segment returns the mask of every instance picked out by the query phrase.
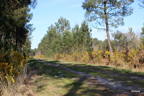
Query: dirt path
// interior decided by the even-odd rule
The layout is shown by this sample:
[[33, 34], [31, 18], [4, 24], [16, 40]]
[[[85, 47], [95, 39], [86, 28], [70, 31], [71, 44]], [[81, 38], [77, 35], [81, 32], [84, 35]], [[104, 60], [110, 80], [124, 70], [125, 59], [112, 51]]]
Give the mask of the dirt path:
[[[88, 81], [88, 85], [90, 86], [94, 86], [98, 85], [103, 86], [103, 90], [101, 91], [105, 92], [111, 90], [115, 91], [117, 92], [113, 95], [109, 95], [111, 96], [144, 96], [144, 89], [138, 86], [133, 85], [129, 86], [131, 85], [124, 85], [122, 81], [121, 80], [113, 81], [115, 80], [110, 80], [106, 78], [104, 78], [100, 76], [94, 76], [90, 74], [84, 72], [78, 71], [75, 70], [65, 66], [59, 63], [47, 62], [43, 60], [39, 60], [36, 62], [40, 62], [49, 66], [53, 66], [54, 67], [62, 69], [60, 70], [64, 70], [70, 72], [71, 72], [80, 76], [79, 80], [78, 81], [80, 85], [83, 81], [87, 80]], [[104, 74], [122, 76], [124, 75], [113, 73], [111, 73], [106, 71], [102, 73]], [[71, 89], [70, 92], [65, 95], [66, 96], [71, 96], [70, 94], [74, 93], [77, 89], [75, 89], [75, 87]], [[138, 80], [141, 79], [143, 80], [143, 78], [139, 76], [133, 76], [129, 77], [129, 78], [137, 80], [138, 78]], [[108, 95], [104, 95], [107, 96], [108, 96]]]

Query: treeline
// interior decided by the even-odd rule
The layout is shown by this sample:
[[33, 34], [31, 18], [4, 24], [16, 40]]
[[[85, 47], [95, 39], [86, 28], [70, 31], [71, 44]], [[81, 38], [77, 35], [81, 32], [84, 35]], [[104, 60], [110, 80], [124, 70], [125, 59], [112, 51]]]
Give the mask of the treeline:
[[92, 42], [91, 31], [87, 23], [87, 22], [84, 21], [80, 26], [78, 25], [77, 25], [73, 28], [71, 28], [70, 23], [67, 19], [61, 17], [54, 25], [51, 25], [48, 29], [47, 33], [44, 37], [39, 45], [38, 51], [39, 49], [42, 53], [43, 54], [50, 57], [54, 56], [56, 54], [70, 54], [74, 52], [75, 52], [92, 51]]
[[[56, 59], [62, 59], [71, 61], [75, 61], [89, 63], [107, 65], [111, 65], [117, 67], [125, 68], [130, 69], [139, 69], [136, 71], [142, 71], [144, 68], [144, 26], [142, 29], [140, 36], [136, 35], [132, 28], [129, 28], [128, 32], [124, 33], [119, 31], [113, 33], [113, 34], [110, 34], [110, 31], [111, 27], [117, 28], [119, 26], [124, 24], [124, 17], [127, 16], [131, 15], [133, 13], [133, 9], [131, 5], [134, 3], [134, 0], [85, 0], [82, 5], [82, 7], [86, 12], [86, 17], [87, 21], [94, 22], [99, 29], [99, 27], [102, 29], [106, 32], [106, 35], [107, 39], [103, 41], [91, 37], [91, 31], [89, 28], [88, 24], [84, 21], [80, 26], [78, 25], [77, 24], [74, 28], [70, 29], [70, 26], [69, 21], [63, 18], [60, 18], [54, 25], [50, 26], [47, 33], [44, 37], [39, 45], [39, 49], [38, 47], [39, 52], [40, 52], [46, 56], [52, 57]], [[139, 0], [140, 7], [143, 7], [144, 2], [142, 1], [144, 0]], [[111, 36], [112, 35], [113, 39], [110, 39]]]
[[[34, 1], [30, 0], [1, 0], [0, 3], [0, 88], [5, 83], [12, 82], [16, 82], [17, 77], [21, 74], [23, 70], [26, 63], [26, 59], [30, 50], [30, 42], [29, 35], [32, 29], [30, 24], [28, 24], [31, 19], [32, 15], [31, 13], [30, 15], [30, 8], [34, 3]], [[1, 93], [1, 88], [0, 91]]]
[[43, 55], [52, 58], [66, 60], [71, 61], [75, 61], [88, 63], [109, 65], [116, 66], [133, 69], [142, 68], [144, 68], [143, 64], [144, 62], [144, 49], [143, 51], [144, 45], [144, 27], [142, 28], [140, 36], [139, 36], [134, 32], [132, 28], [128, 28], [128, 32], [123, 32], [117, 31], [112, 34], [113, 39], [111, 40], [110, 41], [112, 46], [113, 52], [113, 56], [111, 56], [107, 39], [103, 40], [99, 40], [96, 38], [92, 38], [91, 34], [91, 30], [87, 23], [87, 22], [84, 21], [81, 25], [77, 25], [72, 28], [71, 29], [70, 22], [64, 18], [61, 17], [55, 24], [50, 26], [48, 29], [47, 33], [44, 37], [39, 45], [37, 52], [39, 52]]
[[[91, 35], [91, 30], [88, 25], [86, 21], [85, 21], [80, 25], [81, 26], [77, 25], [73, 28], [70, 27], [70, 22], [66, 19], [61, 17], [55, 24], [56, 25], [51, 25], [48, 29], [47, 33], [43, 38], [40, 43], [38, 49], [41, 53], [47, 56], [52, 56], [55, 54], [60, 53], [64, 53], [68, 54], [76, 51], [78, 52], [89, 51], [98, 50], [109, 51], [108, 45], [107, 43], [107, 39], [103, 41], [96, 38], [92, 38]], [[144, 27], [141, 28], [140, 36], [136, 35], [132, 28], [130, 28], [129, 27], [128, 32], [125, 32], [117, 31], [112, 34], [113, 40], [111, 40], [112, 44], [112, 47], [114, 51], [119, 51], [135, 49], [142, 49], [142, 47], [144, 44]]]
[[[61, 54], [70, 54], [74, 52], [94, 51], [97, 50], [109, 51], [109, 46], [107, 43], [107, 39], [103, 40], [99, 40], [96, 38], [92, 38], [91, 34], [91, 30], [86, 21], [83, 22], [80, 26], [78, 25], [74, 26], [74, 28], [71, 28], [70, 26], [70, 22], [66, 19], [61, 17], [55, 24], [50, 26], [48, 29], [47, 34], [44, 36], [39, 45], [38, 50], [39, 51], [43, 54], [47, 56], [53, 56], [58, 53]], [[112, 34], [113, 39], [111, 41], [113, 50], [116, 51], [128, 51], [132, 49], [135, 50], [139, 50], [143, 49], [144, 43], [144, 27], [142, 27], [141, 30], [140, 35], [135, 34], [135, 33], [131, 27], [130, 29], [129, 27], [128, 32], [125, 32], [117, 31]]]

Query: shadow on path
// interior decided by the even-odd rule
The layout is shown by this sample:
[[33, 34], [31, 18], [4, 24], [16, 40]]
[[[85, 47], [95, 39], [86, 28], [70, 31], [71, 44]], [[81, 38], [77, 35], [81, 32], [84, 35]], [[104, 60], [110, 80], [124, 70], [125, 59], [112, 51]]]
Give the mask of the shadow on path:
[[[96, 78], [92, 78], [91, 75], [93, 76], [98, 76], [109, 79], [112, 81], [119, 81], [123, 83], [124, 84], [131, 85], [135, 84], [136, 86], [140, 86], [144, 88], [144, 84], [143, 79], [144, 81], [144, 75], [142, 74], [133, 73], [128, 71], [122, 70], [116, 70], [106, 66], [96, 66], [81, 64], [74, 64], [70, 63], [68, 64], [62, 63], [58, 61], [53, 61], [35, 60], [30, 60], [29, 63], [30, 69], [28, 70], [36, 70], [38, 75], [44, 75], [49, 76], [53, 78], [65, 78], [76, 79], [75, 82], [69, 85], [65, 86], [70, 88], [69, 92], [63, 96], [139, 96], [137, 95], [129, 95], [129, 93], [123, 93], [122, 91], [122, 95], [117, 95], [115, 94], [120, 94], [121, 91], [117, 91], [107, 87], [102, 84], [100, 84]], [[90, 75], [88, 75], [89, 73]]]

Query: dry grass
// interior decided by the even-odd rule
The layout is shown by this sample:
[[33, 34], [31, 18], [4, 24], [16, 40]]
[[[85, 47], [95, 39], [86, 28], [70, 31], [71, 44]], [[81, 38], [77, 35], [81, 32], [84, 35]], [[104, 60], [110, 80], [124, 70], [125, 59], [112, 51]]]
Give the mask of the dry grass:
[[[144, 72], [144, 51], [142, 50], [143, 51], [131, 50], [128, 55], [128, 56], [123, 52], [114, 52], [113, 56], [110, 58], [109, 58], [109, 53], [107, 50], [106, 52], [102, 51], [98, 50], [100, 51], [94, 51], [90, 54], [86, 53], [88, 52], [83, 52], [68, 54], [57, 54], [54, 56], [54, 60], [61, 60], [71, 62], [77, 62], [96, 65], [101, 66], [108, 66], [120, 69], [125, 69], [130, 70], [136, 72]], [[112, 59], [110, 60], [108, 59]]]
[[5, 83], [2, 81], [0, 81], [0, 96], [37, 96], [35, 95], [34, 94], [27, 83], [26, 85], [25, 82], [27, 80], [28, 76], [26, 75], [26, 71], [27, 67], [26, 69], [25, 67], [24, 74], [22, 74], [18, 77], [16, 82], [14, 83], [10, 83], [12, 82]]
[[23, 84], [16, 84], [14, 85], [8, 85], [10, 86], [1, 85], [3, 86], [2, 89], [2, 95], [0, 96], [36, 96], [32, 94], [34, 93], [29, 89], [29, 87]]
[[[58, 61], [44, 60], [31, 60], [30, 66], [31, 70], [37, 70], [38, 72], [34, 75], [32, 76], [31, 81], [33, 91], [39, 96], [123, 96], [121, 95], [117, 95], [115, 94], [119, 94], [118, 90], [112, 90], [108, 88], [104, 85], [101, 85], [101, 84], [97, 82], [97, 80], [89, 78], [88, 79], [75, 73], [71, 73], [71, 71], [65, 70], [62, 68], [66, 68], [74, 70], [78, 72], [83, 72], [87, 74], [89, 74], [95, 77], [95, 76], [99, 76], [115, 82], [123, 82], [123, 85], [128, 86], [136, 86], [144, 88], [143, 76], [144, 72], [143, 74], [137, 73], [132, 72], [128, 70], [120, 70], [116, 69], [106, 66], [98, 66], [90, 64], [83, 64], [79, 63]], [[56, 65], [58, 64], [60, 66], [53, 66], [51, 65]], [[120, 94], [124, 94], [122, 93], [120, 92]], [[136, 78], [131, 78], [134, 77]]]

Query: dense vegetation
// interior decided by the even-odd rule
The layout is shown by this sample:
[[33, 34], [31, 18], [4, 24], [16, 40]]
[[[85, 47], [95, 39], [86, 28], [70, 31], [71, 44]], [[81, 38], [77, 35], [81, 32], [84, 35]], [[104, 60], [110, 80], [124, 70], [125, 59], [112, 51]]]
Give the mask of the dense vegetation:
[[[113, 56], [110, 57], [110, 53], [109, 48], [107, 41], [107, 39], [103, 41], [91, 37], [91, 31], [87, 23], [83, 22], [80, 27], [77, 24], [74, 28], [70, 29], [70, 26], [69, 21], [63, 18], [60, 18], [57, 23], [54, 24], [56, 25], [51, 25], [48, 30], [46, 35], [44, 37], [39, 45], [38, 51], [43, 55], [44, 55], [51, 58], [66, 60], [71, 61], [75, 61], [89, 63], [95, 63], [107, 65], [112, 65], [118, 67], [134, 69], [139, 69], [137, 70], [142, 71], [144, 60], [143, 62], [144, 57], [143, 52], [143, 45], [144, 47], [143, 35], [144, 31], [142, 27], [141, 33], [140, 37], [134, 33], [132, 28], [129, 28], [128, 32], [124, 33], [119, 31], [117, 31], [112, 34], [113, 38], [113, 40], [111, 40], [112, 44], [113, 52]], [[60, 23], [61, 20], [61, 25]]]
[[124, 24], [123, 19], [124, 16], [127, 16], [132, 14], [132, 9], [133, 8], [129, 7], [134, 1], [135, 0], [88, 0], [84, 2], [82, 7], [86, 10], [86, 14], [89, 21], [96, 21], [97, 23], [97, 27], [98, 25], [98, 24], [102, 26], [106, 26], [104, 28], [106, 32], [107, 38], [109, 49], [111, 53], [112, 56], [113, 50], [111, 45], [110, 36], [110, 32], [109, 34], [110, 26], [113, 27], [118, 27], [118, 25], [122, 25]]
[[[88, 66], [81, 64], [80, 66], [72, 64], [68, 65], [54, 62], [49, 62], [38, 60], [30, 61], [29, 67], [32, 71], [41, 72], [51, 76], [51, 81], [58, 80], [52, 77], [56, 75], [61, 76], [62, 72], [64, 78], [64, 73], [69, 72], [65, 77], [75, 77], [74, 79], [78, 77], [78, 73], [82, 74], [82, 72], [95, 76], [94, 74], [106, 78], [112, 79], [116, 81], [121, 78], [113, 75], [120, 75], [124, 72], [118, 72], [118, 74], [114, 74], [115, 71], [109, 67], [99, 67], [96, 65], [102, 65], [111, 66], [119, 68], [123, 68], [143, 72], [144, 68], [144, 25], [141, 29], [140, 35], [137, 35], [133, 30], [133, 28], [129, 28], [127, 32], [122, 32], [116, 29], [111, 35], [110, 32], [111, 28], [116, 28], [120, 25], [125, 25], [123, 20], [125, 16], [129, 16], [133, 13], [133, 9], [130, 5], [134, 3], [134, 0], [86, 0], [82, 3], [82, 7], [86, 12], [86, 20], [79, 25], [75, 25], [75, 26], [71, 28], [70, 21], [65, 18], [61, 17], [55, 23], [48, 27], [47, 34], [43, 38], [40, 43], [37, 49], [31, 51], [31, 46], [30, 35], [33, 30], [32, 25], [29, 23], [33, 15], [30, 12], [30, 8], [35, 7], [36, 1], [34, 0], [0, 0], [0, 96], [1, 96], [4, 88], [10, 85], [15, 85], [19, 78], [23, 73], [29, 57], [29, 55], [39, 55], [45, 57], [51, 58], [57, 60], [72, 61], [81, 62], [89, 64], [93, 64], [93, 66]], [[94, 22], [97, 29], [101, 29], [106, 32], [107, 39], [103, 40], [99, 40], [92, 37], [92, 31], [89, 25], [89, 22]], [[130, 80], [131, 84], [139, 83], [135, 85], [141, 86], [144, 83], [139, 76], [135, 79]], [[130, 78], [125, 77], [126, 72], [125, 72], [121, 81], [128, 83]], [[140, 7], [144, 8], [144, 0], [139, 0]], [[49, 65], [40, 65], [45, 63], [52, 63]], [[95, 72], [99, 69], [102, 69], [98, 72]], [[133, 74], [128, 73], [127, 76], [131, 75]], [[33, 69], [36, 66], [37, 70]], [[31, 64], [37, 64], [32, 66]], [[107, 72], [105, 68], [108, 68]], [[136, 76], [137, 74], [132, 73]], [[69, 78], [64, 80], [69, 80]], [[75, 80], [70, 81], [74, 82]], [[137, 83], [135, 80], [137, 79]], [[54, 66], [52, 65], [57, 64]], [[64, 70], [61, 72], [59, 71]]]
[[30, 21], [31, 17], [30, 10], [30, 5], [35, 1], [29, 0], [1, 0], [0, 7], [0, 83], [5, 81], [5, 83], [12, 82], [10, 81], [15, 82], [15, 81], [19, 74], [21, 74], [26, 63], [26, 59], [28, 55], [29, 54], [27, 54], [30, 49], [30, 42], [29, 35], [31, 31], [31, 25], [27, 23]]
[[[144, 54], [143, 56], [144, 50], [143, 51], [144, 45], [144, 39], [143, 41], [144, 28], [141, 29], [140, 36], [136, 34], [135, 33], [132, 28], [128, 28], [128, 32], [124, 33], [117, 30], [114, 33], [110, 34], [109, 32], [110, 28], [113, 27], [118, 27], [118, 25], [122, 25], [124, 24], [123, 17], [131, 15], [133, 10], [131, 6], [130, 5], [135, 1], [131, 0], [118, 0], [120, 1], [114, 0], [103, 1], [95, 0], [87, 0], [85, 1], [84, 1], [82, 6], [86, 11], [86, 18], [90, 21], [95, 21], [96, 23], [97, 28], [104, 29], [106, 32], [107, 39], [103, 41], [96, 38], [92, 38], [91, 34], [91, 30], [89, 26], [88, 27], [88, 22], [84, 21], [81, 25], [77, 25], [73, 28], [71, 28], [70, 23], [69, 21], [64, 18], [61, 17], [55, 24], [50, 26], [48, 29], [47, 33], [44, 37], [39, 45], [38, 49], [37, 51], [43, 55], [47, 56], [48, 57], [70, 61], [75, 61], [89, 63], [105, 65], [111, 65], [116, 67], [123, 68], [133, 69], [136, 71], [142, 71], [144, 67], [143, 62], [144, 64]], [[141, 2], [141, 6], [142, 5], [144, 1]], [[112, 36], [112, 39], [110, 39], [110, 35]]]
[[47, 56], [54, 56], [56, 54], [69, 54], [75, 52], [77, 52], [90, 51], [92, 47], [92, 40], [90, 31], [91, 31], [88, 26], [86, 22], [83, 22], [79, 28], [79, 25], [76, 25], [74, 28], [70, 29], [70, 25], [69, 21], [63, 18], [61, 18], [54, 24], [56, 25], [51, 25], [49, 28], [47, 33], [44, 37], [42, 41], [39, 45], [39, 49], [42, 53], [43, 54]]

